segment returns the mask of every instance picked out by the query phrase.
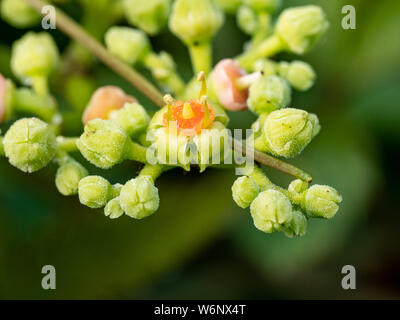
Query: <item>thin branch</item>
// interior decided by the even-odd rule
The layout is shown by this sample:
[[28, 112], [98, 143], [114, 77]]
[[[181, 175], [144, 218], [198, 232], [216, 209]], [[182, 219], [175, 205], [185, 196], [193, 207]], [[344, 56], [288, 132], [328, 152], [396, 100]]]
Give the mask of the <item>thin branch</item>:
[[[157, 105], [160, 107], [164, 107], [163, 94], [144, 77], [119, 59], [108, 52], [102, 45], [75, 22], [60, 10], [56, 8], [56, 19], [57, 25], [62, 31], [85, 47], [102, 61], [110, 68], [128, 81]], [[311, 182], [312, 178], [309, 174], [302, 170], [281, 160], [275, 158], [269, 155], [254, 150], [254, 160], [267, 166], [271, 167], [300, 179]], [[246, 145], [236, 140], [233, 144], [235, 151], [248, 157], [249, 151], [252, 155], [253, 150], [248, 147], [246, 152]], [[46, 2], [41, 0], [25, 0], [29, 4], [41, 14], [43, 6], [50, 5]]]
[[[163, 106], [163, 97], [159, 90], [144, 77], [128, 65], [108, 52], [107, 49], [96, 40], [75, 22], [60, 10], [56, 8], [56, 18], [57, 28], [59, 28], [65, 33], [86, 48], [101, 60], [105, 64], [128, 81], [157, 105], [161, 107]], [[25, 1], [41, 14], [43, 6], [50, 5], [47, 2], [40, 0], [27, 0]]]

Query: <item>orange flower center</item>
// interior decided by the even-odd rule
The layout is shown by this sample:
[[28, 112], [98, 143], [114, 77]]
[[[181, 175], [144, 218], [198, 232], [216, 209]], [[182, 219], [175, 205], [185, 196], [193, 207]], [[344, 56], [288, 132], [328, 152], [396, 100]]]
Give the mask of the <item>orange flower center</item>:
[[[209, 105], [207, 105], [209, 112], [208, 121], [205, 117], [206, 105], [201, 103], [197, 100], [190, 100], [185, 102], [178, 101], [172, 107], [169, 120], [176, 122], [178, 133], [186, 135], [194, 135], [200, 133], [201, 129], [209, 127], [213, 122], [215, 118], [215, 114], [212, 107]], [[168, 112], [165, 112], [163, 121], [165, 125], [168, 126]]]

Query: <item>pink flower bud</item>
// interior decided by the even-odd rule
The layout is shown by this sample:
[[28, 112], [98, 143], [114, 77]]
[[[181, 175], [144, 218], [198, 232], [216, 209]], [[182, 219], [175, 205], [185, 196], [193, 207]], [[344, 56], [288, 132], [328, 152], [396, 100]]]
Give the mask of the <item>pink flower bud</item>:
[[237, 61], [229, 59], [222, 60], [216, 65], [212, 74], [212, 81], [218, 97], [220, 103], [228, 110], [237, 111], [245, 109], [247, 106], [246, 102], [248, 97], [248, 88], [241, 88], [237, 85], [236, 81], [243, 76], [247, 75], [246, 71], [242, 69], [239, 65]]
[[107, 120], [112, 112], [120, 109], [124, 107], [125, 103], [132, 103], [138, 101], [133, 97], [128, 95], [121, 89], [117, 87], [113, 86], [105, 86], [96, 90], [92, 96], [90, 101], [83, 115], [82, 120], [85, 125], [90, 121], [94, 119], [102, 119]]

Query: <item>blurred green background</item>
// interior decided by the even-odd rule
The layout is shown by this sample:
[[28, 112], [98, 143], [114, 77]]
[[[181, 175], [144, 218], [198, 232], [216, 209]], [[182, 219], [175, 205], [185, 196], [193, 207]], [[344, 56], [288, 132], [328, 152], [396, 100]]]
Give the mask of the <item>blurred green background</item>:
[[[77, 197], [66, 198], [57, 193], [54, 183], [55, 165], [29, 176], [12, 167], [4, 159], [0, 159], [0, 299], [266, 299], [289, 298], [312, 299], [328, 298], [361, 299], [400, 298], [399, 210], [400, 110], [400, 2], [396, 0], [367, 1], [363, 0], [284, 0], [284, 7], [317, 2], [327, 12], [331, 27], [323, 42], [303, 58], [314, 66], [318, 74], [317, 85], [306, 93], [294, 93], [292, 106], [318, 113], [323, 128], [321, 133], [294, 163], [312, 173], [315, 183], [332, 185], [342, 193], [344, 200], [336, 217], [329, 221], [311, 220], [307, 235], [299, 239], [289, 239], [281, 234], [266, 235], [255, 229], [248, 210], [242, 210], [233, 203], [230, 188], [236, 176], [229, 170], [209, 170], [204, 174], [193, 173], [185, 174], [179, 170], [165, 174], [158, 182], [161, 201], [160, 210], [150, 218], [139, 222], [126, 217], [111, 222], [100, 210], [90, 210], [80, 205]], [[215, 58], [231, 57], [241, 52], [246, 37], [236, 28], [234, 17], [229, 17], [215, 40]], [[76, 68], [68, 71], [67, 77], [53, 81], [54, 91], [62, 107], [68, 110], [74, 104], [84, 107], [87, 95], [83, 89], [74, 91], [79, 82], [68, 81], [68, 77], [80, 71]], [[93, 82], [87, 91], [104, 84], [119, 85], [136, 96], [151, 110], [156, 109], [125, 82], [98, 62], [94, 62], [85, 76]], [[179, 71], [189, 80], [190, 74], [189, 58], [183, 45], [166, 31], [151, 40], [156, 50], [168, 50], [177, 59]], [[12, 78], [9, 67], [10, 44], [27, 31], [15, 29], [0, 20], [0, 72]], [[137, 167], [131, 163], [125, 163], [104, 175], [112, 181], [123, 183], [137, 174]], [[52, 291], [41, 290], [41, 267], [48, 264], [55, 265], [57, 272], [57, 289]], [[357, 269], [357, 289], [346, 291], [341, 288], [341, 268], [349, 263]], [[343, 30], [341, 8], [347, 4], [353, 4], [357, 11], [357, 30]], [[248, 128], [254, 118], [251, 114], [232, 114], [231, 127]], [[266, 167], [269, 176], [277, 183], [286, 186], [291, 179]], [[67, 48], [69, 40], [57, 30], [51, 32], [62, 50]], [[64, 4], [63, 8], [78, 20], [82, 15], [77, 5]], [[66, 132], [75, 135], [81, 128], [71, 125]], [[295, 59], [292, 55], [282, 54], [279, 59]], [[91, 167], [91, 173], [100, 172]]]

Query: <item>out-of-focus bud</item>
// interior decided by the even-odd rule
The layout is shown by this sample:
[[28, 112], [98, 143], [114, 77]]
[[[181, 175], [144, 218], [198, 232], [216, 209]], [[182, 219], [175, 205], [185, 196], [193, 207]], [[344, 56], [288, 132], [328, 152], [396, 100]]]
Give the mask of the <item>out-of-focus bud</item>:
[[260, 59], [255, 62], [254, 67], [255, 70], [258, 71], [262, 72], [264, 76], [269, 76], [276, 75], [277, 71], [277, 63], [269, 59]]
[[79, 199], [82, 204], [94, 209], [101, 208], [105, 206], [112, 197], [112, 193], [113, 193], [111, 184], [107, 180], [102, 177], [98, 176], [88, 176], [79, 181]]
[[150, 121], [150, 118], [146, 111], [140, 104], [136, 103], [127, 103], [122, 109], [112, 114], [111, 115], [111, 119], [118, 123], [124, 130], [128, 135], [132, 136], [136, 136], [144, 131], [147, 127]]
[[128, 216], [137, 219], [142, 219], [147, 217], [153, 214], [158, 209], [159, 205], [159, 199], [158, 190], [153, 183], [148, 177], [145, 176], [141, 177], [141, 176], [131, 180], [125, 184], [121, 191], [120, 198], [120, 203], [122, 208]]
[[282, 193], [276, 190], [269, 189], [260, 193], [251, 204], [250, 209], [256, 228], [264, 232], [269, 233], [280, 230], [282, 225], [288, 222], [292, 219], [292, 206], [288, 198]]
[[166, 25], [168, 18], [171, 4], [171, 0], [123, 0], [124, 7], [126, 16], [129, 23], [141, 29], [150, 35], [154, 35], [160, 32]]
[[282, 2], [282, 0], [243, 0], [243, 2], [254, 10], [258, 12], [262, 12], [264, 11], [269, 12], [273, 12], [279, 8]]
[[258, 20], [256, 12], [250, 7], [245, 5], [244, 5], [239, 8], [237, 15], [237, 23], [241, 30], [247, 34], [251, 35], [255, 33], [259, 26], [258, 24]]
[[281, 156], [287, 158], [291, 158], [301, 153], [303, 149], [307, 146], [320, 130], [318, 119], [315, 115], [306, 113], [306, 111], [292, 108], [283, 109], [272, 112], [265, 120], [263, 130], [263, 136], [264, 142], [269, 149], [271, 153], [277, 156]]
[[35, 10], [28, 5], [24, 0], [2, 0], [0, 9], [2, 18], [11, 25], [17, 28], [27, 28], [33, 26], [40, 21], [40, 17]]
[[96, 119], [102, 119], [106, 120], [110, 118], [111, 113], [118, 110], [123, 108], [126, 103], [131, 103], [136, 102], [135, 98], [126, 94], [123, 90], [117, 87], [113, 86], [106, 86], [98, 89], [94, 92], [88, 105], [86, 108], [82, 118], [83, 124], [86, 124], [90, 121]]
[[303, 54], [310, 50], [326, 31], [329, 27], [329, 23], [324, 12], [320, 7], [313, 5], [291, 8], [284, 10], [281, 14], [276, 25], [276, 33], [284, 43], [289, 50], [297, 54]]
[[256, 114], [260, 115], [264, 113], [269, 113], [276, 110], [287, 107], [290, 103], [291, 99], [291, 90], [289, 86], [286, 81], [280, 77], [276, 76], [268, 76], [264, 77], [261, 77], [250, 86], [249, 93], [249, 97], [247, 103], [250, 110]]
[[230, 13], [234, 13], [238, 10], [240, 5], [242, 4], [242, 0], [215, 0], [215, 1], [219, 7], [220, 6], [225, 12]]
[[314, 217], [319, 217], [329, 219], [333, 217], [337, 212], [339, 208], [339, 204], [342, 200], [342, 198], [338, 191], [331, 187], [322, 185], [314, 185], [309, 188], [305, 196], [305, 208], [309, 216]]
[[11, 107], [12, 109], [12, 93], [14, 89], [14, 88], [13, 84], [11, 80], [4, 78], [0, 73], [0, 123], [7, 121], [10, 117], [12, 112]]
[[186, 43], [192, 45], [196, 43], [201, 43], [209, 41], [220, 28], [224, 19], [223, 14], [219, 8], [214, 5], [212, 0], [176, 0], [174, 4], [172, 13], [169, 21], [169, 25], [172, 32]]
[[238, 206], [242, 208], [246, 208], [250, 206], [254, 199], [259, 195], [260, 189], [254, 179], [248, 176], [242, 176], [237, 179], [234, 183], [232, 187], [232, 195], [234, 200]]
[[79, 181], [88, 176], [88, 172], [81, 164], [73, 160], [71, 160], [66, 163], [60, 166], [56, 174], [56, 186], [58, 190], [61, 194], [65, 196], [69, 196], [78, 194]]
[[229, 110], [236, 111], [241, 110], [246, 108], [247, 101], [248, 95], [248, 88], [239, 88], [236, 83], [237, 80], [247, 74], [239, 65], [237, 61], [230, 59], [224, 59], [219, 62], [215, 67], [211, 77], [212, 86], [216, 93], [219, 101], [222, 106]]
[[308, 184], [307, 182], [300, 179], [296, 179], [289, 184], [288, 190], [290, 193], [297, 194], [301, 194], [307, 190], [308, 188]]
[[284, 62], [280, 63], [279, 67], [279, 71], [281, 76], [288, 80], [288, 81], [292, 87], [299, 91], [306, 91], [312, 87], [315, 83], [316, 75], [314, 69], [307, 63], [300, 61], [295, 61], [291, 63]]
[[121, 206], [119, 197], [113, 199], [107, 203], [107, 204], [104, 210], [105, 216], [109, 217], [111, 219], [116, 219], [120, 217], [124, 214], [124, 212]]
[[31, 173], [39, 170], [48, 165], [53, 158], [56, 152], [56, 141], [54, 132], [48, 124], [37, 118], [25, 118], [15, 122], [7, 132], [3, 141], [5, 153], [11, 164], [24, 172]]
[[130, 65], [134, 65], [138, 62], [142, 60], [150, 51], [150, 46], [149, 41], [145, 33], [142, 31], [127, 27], [120, 27], [114, 26], [107, 31], [105, 35], [105, 43], [109, 51], [116, 56]]
[[99, 168], [108, 169], [117, 164], [123, 161], [130, 145], [130, 139], [124, 130], [115, 121], [96, 119], [89, 122], [84, 128], [84, 132], [78, 140], [77, 143], [77, 147], [85, 158], [90, 162]]
[[304, 236], [307, 230], [307, 219], [305, 215], [299, 211], [295, 211], [293, 212], [292, 213], [292, 219], [284, 225], [282, 229], [286, 236], [290, 238], [295, 237], [293, 236], [299, 237]]
[[54, 71], [58, 64], [59, 60], [59, 54], [58, 49], [52, 37], [48, 33], [44, 32], [37, 33], [29, 32], [13, 43], [12, 49], [11, 66], [13, 73], [24, 82], [28, 84], [35, 84], [36, 79], [47, 78], [52, 71]]

